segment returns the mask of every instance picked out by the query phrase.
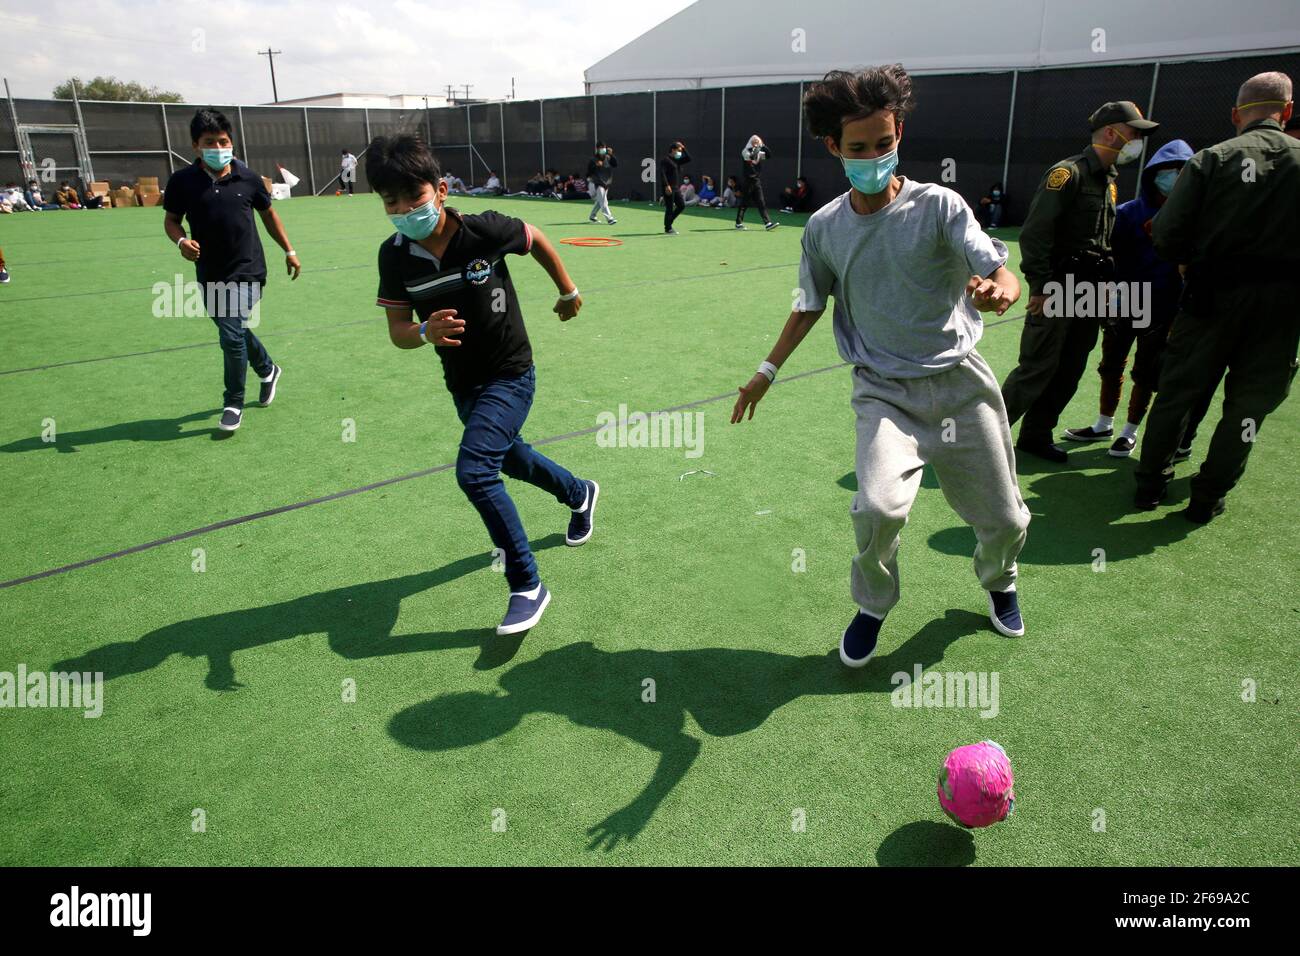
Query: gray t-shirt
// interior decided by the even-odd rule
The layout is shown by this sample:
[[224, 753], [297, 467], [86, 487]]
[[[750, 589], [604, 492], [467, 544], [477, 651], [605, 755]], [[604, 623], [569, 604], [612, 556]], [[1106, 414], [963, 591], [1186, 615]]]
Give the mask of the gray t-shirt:
[[1007, 246], [983, 232], [961, 195], [946, 187], [904, 179], [899, 194], [884, 208], [867, 216], [853, 211], [848, 191], [810, 216], [803, 235], [799, 285], [803, 299], [802, 311], [825, 309], [828, 295], [834, 297], [834, 335], [842, 359], [890, 378], [913, 378], [936, 374], [960, 363], [981, 338], [984, 323], [965, 290], [972, 275], [986, 277], [1007, 261]]

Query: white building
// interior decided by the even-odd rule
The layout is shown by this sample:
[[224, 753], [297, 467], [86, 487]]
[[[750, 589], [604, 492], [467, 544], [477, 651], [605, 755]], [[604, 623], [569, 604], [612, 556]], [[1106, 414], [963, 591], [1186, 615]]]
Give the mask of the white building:
[[585, 70], [586, 92], [592, 94], [764, 84], [820, 78], [827, 70], [899, 61], [912, 73], [956, 73], [1220, 57], [1254, 51], [1288, 51], [1300, 48], [1300, 3], [1293, 0], [1007, 0], [700, 0]]
[[451, 105], [445, 96], [436, 96], [429, 94], [390, 94], [337, 92], [302, 98], [281, 100], [276, 103], [267, 103], [261, 105], [327, 106], [376, 109], [387, 108], [404, 110], [413, 109], [423, 109], [427, 103], [428, 107], [433, 108]]

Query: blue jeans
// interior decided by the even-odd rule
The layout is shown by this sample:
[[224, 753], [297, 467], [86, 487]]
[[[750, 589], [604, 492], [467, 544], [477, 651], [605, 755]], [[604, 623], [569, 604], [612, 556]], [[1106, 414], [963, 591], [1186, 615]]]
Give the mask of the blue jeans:
[[228, 283], [204, 283], [205, 303], [212, 319], [218, 328], [220, 345], [224, 356], [224, 389], [223, 404], [228, 407], [243, 408], [247, 366], [252, 365], [260, 379], [270, 375], [274, 366], [265, 348], [249, 326], [258, 324], [254, 310], [261, 298], [261, 283], [232, 280]]
[[452, 394], [459, 418], [465, 426], [456, 463], [456, 481], [482, 517], [494, 546], [504, 554], [506, 579], [512, 592], [531, 590], [540, 583], [534, 557], [514, 503], [505, 489], [501, 474], [532, 484], [552, 494], [558, 502], [571, 509], [581, 507], [586, 497], [586, 485], [567, 470], [537, 452], [519, 437], [532, 403], [535, 388], [535, 367], [517, 377], [499, 379]]

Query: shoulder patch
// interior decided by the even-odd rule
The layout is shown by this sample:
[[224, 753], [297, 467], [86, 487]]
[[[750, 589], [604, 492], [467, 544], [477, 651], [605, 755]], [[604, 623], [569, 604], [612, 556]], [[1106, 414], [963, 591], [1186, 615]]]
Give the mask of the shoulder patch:
[[1053, 190], [1060, 190], [1069, 180], [1071, 176], [1071, 170], [1067, 167], [1059, 167], [1052, 170], [1049, 175], [1046, 182], [1046, 188]]
[[1117, 185], [1113, 182], [1109, 184], [1109, 191], [1111, 204], [1114, 205], [1117, 201], [1118, 196]]

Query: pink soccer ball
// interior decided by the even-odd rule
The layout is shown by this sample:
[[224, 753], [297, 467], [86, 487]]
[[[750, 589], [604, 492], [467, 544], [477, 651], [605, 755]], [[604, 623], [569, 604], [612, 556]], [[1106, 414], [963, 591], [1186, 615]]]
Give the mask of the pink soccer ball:
[[1009, 759], [1004, 749], [992, 740], [955, 748], [947, 755], [939, 776], [937, 789], [940, 806], [949, 818], [966, 828], [982, 828], [1005, 819], [1014, 809], [1013, 775]]

